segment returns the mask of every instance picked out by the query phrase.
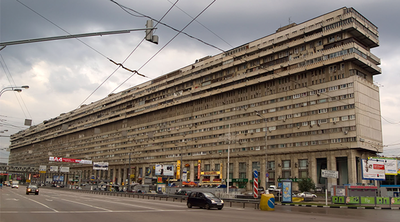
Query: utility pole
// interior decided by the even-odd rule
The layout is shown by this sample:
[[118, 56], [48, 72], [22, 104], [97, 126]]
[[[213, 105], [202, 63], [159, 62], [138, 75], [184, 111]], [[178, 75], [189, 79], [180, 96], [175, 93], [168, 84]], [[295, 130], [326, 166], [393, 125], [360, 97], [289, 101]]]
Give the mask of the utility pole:
[[99, 32], [89, 33], [79, 34], [60, 36], [50, 37], [31, 39], [22, 40], [5, 42], [0, 42], [0, 51], [6, 47], [6, 46], [23, 44], [40, 42], [58, 40], [67, 39], [78, 38], [96, 36], [100, 36], [118, 34], [129, 33], [133, 31], [141, 31], [145, 30], [146, 32], [146, 40], [150, 41], [156, 44], [158, 44], [158, 36], [153, 36], [153, 30], [156, 28], [153, 28], [153, 24], [152, 20], [150, 20], [145, 24], [150, 28], [140, 29], [131, 29], [123, 30], [111, 31]]

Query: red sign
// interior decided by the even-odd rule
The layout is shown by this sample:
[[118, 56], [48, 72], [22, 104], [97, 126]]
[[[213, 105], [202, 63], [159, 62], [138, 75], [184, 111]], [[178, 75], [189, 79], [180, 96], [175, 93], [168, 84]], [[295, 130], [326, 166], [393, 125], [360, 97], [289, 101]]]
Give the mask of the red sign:
[[56, 157], [49, 157], [49, 161], [60, 162], [66, 162], [75, 163], [88, 164], [92, 164], [92, 161], [90, 160], [73, 159], [68, 158]]
[[198, 173], [197, 178], [200, 179], [201, 171], [201, 160], [198, 160]]
[[385, 165], [381, 164], [373, 164], [373, 169], [380, 170], [385, 170]]

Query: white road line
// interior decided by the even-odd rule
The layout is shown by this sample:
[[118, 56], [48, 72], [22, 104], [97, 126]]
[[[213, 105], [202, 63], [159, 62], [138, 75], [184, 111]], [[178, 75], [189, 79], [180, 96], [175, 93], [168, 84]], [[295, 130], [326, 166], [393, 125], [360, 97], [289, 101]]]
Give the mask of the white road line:
[[61, 199], [61, 200], [74, 203], [90, 207], [102, 210], [109, 212], [111, 212], [113, 211], [105, 208], [98, 207], [88, 204], [86, 204], [70, 200], [65, 199]]
[[22, 196], [23, 195], [17, 194], [23, 198], [27, 199], [34, 202], [47, 208], [55, 212], [59, 212], [53, 208], [50, 207], [44, 204], [32, 199]]

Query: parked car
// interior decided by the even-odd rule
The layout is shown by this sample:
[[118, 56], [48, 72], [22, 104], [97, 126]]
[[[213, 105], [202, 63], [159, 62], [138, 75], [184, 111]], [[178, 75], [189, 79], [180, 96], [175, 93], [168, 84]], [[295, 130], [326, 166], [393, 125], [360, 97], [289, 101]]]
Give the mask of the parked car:
[[26, 189], [26, 195], [29, 195], [31, 193], [35, 193], [35, 195], [38, 195], [39, 193], [39, 189], [37, 185], [28, 185]]
[[316, 194], [313, 194], [309, 192], [305, 192], [297, 194], [297, 197], [310, 198], [316, 198], [317, 197]]
[[259, 187], [258, 190], [258, 194], [261, 195], [266, 193], [264, 187]]
[[191, 192], [192, 191], [184, 190], [179, 190], [174, 193], [177, 195], [186, 195], [186, 196], [190, 194]]
[[212, 193], [206, 192], [192, 192], [188, 197], [187, 202], [187, 206], [188, 208], [192, 208], [192, 206], [197, 206], [201, 208], [211, 209], [212, 208], [216, 208], [221, 211], [224, 205], [224, 201], [221, 199], [217, 197]]

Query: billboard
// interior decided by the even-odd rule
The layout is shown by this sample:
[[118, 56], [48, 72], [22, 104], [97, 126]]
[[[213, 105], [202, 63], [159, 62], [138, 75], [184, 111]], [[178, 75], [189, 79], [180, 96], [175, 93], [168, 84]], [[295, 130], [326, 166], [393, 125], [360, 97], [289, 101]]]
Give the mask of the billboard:
[[69, 171], [69, 167], [60, 167], [60, 172], [68, 173]]
[[156, 164], [155, 169], [155, 175], [160, 176], [173, 176], [174, 174], [174, 166], [172, 165], [168, 165]]
[[385, 159], [386, 163], [385, 161], [385, 174], [388, 175], [397, 175], [398, 168], [397, 163], [398, 165], [398, 160], [394, 159]]
[[397, 164], [398, 170], [398, 174], [400, 174], [400, 161], [399, 159]]
[[58, 166], [50, 166], [50, 172], [58, 172]]
[[93, 165], [93, 170], [108, 170], [109, 163], [107, 162], [94, 162]]
[[64, 176], [56, 175], [53, 176], [53, 181], [56, 182], [63, 182], [64, 180]]
[[47, 167], [46, 165], [40, 165], [39, 168], [39, 173], [46, 173]]
[[367, 159], [362, 159], [362, 179], [367, 180], [385, 180], [385, 160], [381, 159], [376, 159], [371, 158]]
[[58, 162], [68, 162], [73, 163], [88, 164], [92, 164], [92, 161], [90, 160], [73, 159], [68, 158], [56, 157], [49, 157], [49, 161]]

